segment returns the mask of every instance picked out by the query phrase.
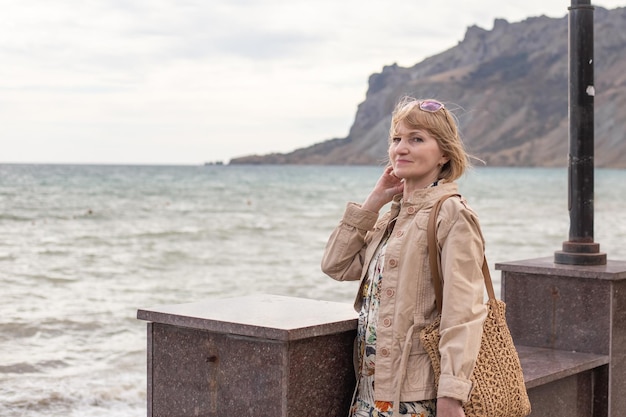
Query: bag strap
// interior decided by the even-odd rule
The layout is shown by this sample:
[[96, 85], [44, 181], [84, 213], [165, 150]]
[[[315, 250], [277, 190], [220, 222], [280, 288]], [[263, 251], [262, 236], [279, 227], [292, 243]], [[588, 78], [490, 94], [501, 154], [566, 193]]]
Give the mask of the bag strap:
[[[438, 247], [436, 238], [437, 218], [442, 205], [448, 198], [456, 196], [461, 197], [459, 194], [449, 194], [440, 198], [435, 204], [431, 210], [429, 217], [427, 229], [428, 249], [429, 261], [432, 281], [435, 291], [436, 303], [440, 315], [442, 311], [443, 289], [440, 268], [441, 267], [440, 258], [441, 254]], [[495, 300], [495, 294], [487, 261], [485, 255], [483, 258], [482, 271], [487, 292], [490, 300]]]

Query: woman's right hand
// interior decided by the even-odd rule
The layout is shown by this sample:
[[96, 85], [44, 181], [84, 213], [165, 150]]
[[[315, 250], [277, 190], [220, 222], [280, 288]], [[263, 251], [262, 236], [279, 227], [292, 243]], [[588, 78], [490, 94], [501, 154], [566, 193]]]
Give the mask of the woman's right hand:
[[464, 410], [460, 401], [456, 399], [445, 397], [441, 397], [437, 399], [437, 416], [446, 417], [466, 417]]
[[391, 201], [396, 194], [402, 193], [404, 186], [403, 180], [396, 176], [393, 171], [393, 167], [390, 165], [385, 168], [383, 173], [377, 182], [374, 188], [370, 193], [362, 205], [362, 208], [375, 212], [378, 212], [383, 206]]

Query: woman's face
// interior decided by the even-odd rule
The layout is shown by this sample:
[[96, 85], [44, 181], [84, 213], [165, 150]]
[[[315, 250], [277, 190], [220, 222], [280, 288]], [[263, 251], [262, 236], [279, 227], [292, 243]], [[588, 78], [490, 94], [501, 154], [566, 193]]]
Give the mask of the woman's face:
[[441, 168], [449, 159], [442, 152], [436, 139], [426, 131], [421, 129], [412, 129], [407, 126], [401, 121], [396, 128], [396, 135], [391, 138], [391, 142], [389, 146], [389, 158], [394, 170], [394, 175], [405, 180], [405, 192], [407, 187], [412, 190], [426, 187], [438, 179]]

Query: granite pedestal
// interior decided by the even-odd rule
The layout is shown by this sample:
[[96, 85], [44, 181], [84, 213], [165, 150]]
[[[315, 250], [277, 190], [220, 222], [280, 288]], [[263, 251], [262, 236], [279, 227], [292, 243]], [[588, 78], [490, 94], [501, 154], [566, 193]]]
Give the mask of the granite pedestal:
[[355, 384], [352, 352], [356, 329], [357, 315], [350, 304], [268, 295], [215, 300], [138, 310], [137, 318], [148, 321], [148, 417], [216, 416], [266, 416], [271, 417], [346, 416]]
[[[553, 257], [514, 262], [499, 263], [495, 266], [502, 271], [501, 295], [507, 306], [507, 319], [515, 344], [524, 346], [520, 351], [521, 358], [525, 349], [535, 352], [544, 351], [561, 358], [568, 352], [577, 357], [578, 365], [565, 367], [569, 375], [534, 386], [528, 386], [534, 415], [566, 416], [575, 415], [601, 417], [617, 417], [626, 414], [626, 261], [610, 261], [604, 266], [578, 266], [555, 264]], [[537, 369], [537, 365], [522, 358], [525, 374]], [[575, 414], [565, 412], [564, 404], [574, 405]], [[586, 366], [580, 366], [585, 355], [590, 355]]]

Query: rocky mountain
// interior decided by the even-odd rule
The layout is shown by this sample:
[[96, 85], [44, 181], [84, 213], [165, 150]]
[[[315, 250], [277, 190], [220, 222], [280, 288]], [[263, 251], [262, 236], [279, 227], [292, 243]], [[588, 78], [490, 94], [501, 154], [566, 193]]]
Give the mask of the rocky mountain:
[[[473, 26], [468, 29], [463, 40], [454, 47], [408, 68], [393, 65], [384, 67], [381, 73], [371, 74], [365, 101], [358, 106], [354, 122], [346, 138], [328, 140], [287, 154], [254, 155], [233, 159], [231, 164], [380, 164], [386, 155], [387, 135], [393, 105], [404, 95], [442, 100], [454, 112], [459, 121], [463, 138], [470, 153], [483, 160], [490, 166], [566, 166], [568, 149], [568, 17], [552, 18], [541, 16], [514, 23], [496, 19], [492, 31]], [[626, 168], [626, 30], [626, 8], [608, 10], [596, 7], [594, 15], [595, 135], [595, 163], [597, 167]]]

